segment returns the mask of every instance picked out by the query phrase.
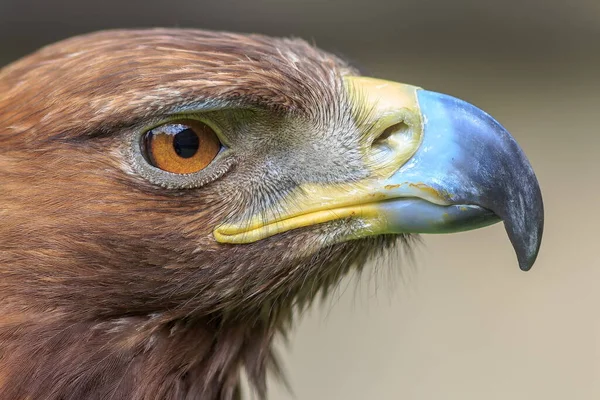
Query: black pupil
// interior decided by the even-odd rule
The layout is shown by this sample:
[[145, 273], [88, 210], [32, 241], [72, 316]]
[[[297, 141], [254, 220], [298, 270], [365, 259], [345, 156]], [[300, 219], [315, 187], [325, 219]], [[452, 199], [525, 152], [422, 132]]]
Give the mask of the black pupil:
[[174, 136], [173, 145], [175, 151], [180, 157], [185, 158], [189, 158], [194, 156], [197, 152], [199, 148], [199, 140], [198, 136], [192, 129], [188, 128], [181, 131]]

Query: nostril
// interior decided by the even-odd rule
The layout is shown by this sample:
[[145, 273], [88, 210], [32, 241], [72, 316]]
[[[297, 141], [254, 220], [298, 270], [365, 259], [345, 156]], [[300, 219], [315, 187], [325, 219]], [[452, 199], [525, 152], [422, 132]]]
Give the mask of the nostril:
[[384, 146], [390, 146], [390, 140], [396, 139], [396, 136], [403, 136], [410, 135], [410, 127], [403, 121], [386, 128], [373, 142], [372, 145], [373, 147]]
[[405, 120], [403, 120], [392, 125], [381, 131], [381, 133], [372, 141], [370, 150], [369, 158], [373, 166], [380, 171], [387, 170], [390, 168], [397, 169], [407, 161], [414, 153], [418, 147], [420, 140], [420, 131], [418, 126], [414, 126]]

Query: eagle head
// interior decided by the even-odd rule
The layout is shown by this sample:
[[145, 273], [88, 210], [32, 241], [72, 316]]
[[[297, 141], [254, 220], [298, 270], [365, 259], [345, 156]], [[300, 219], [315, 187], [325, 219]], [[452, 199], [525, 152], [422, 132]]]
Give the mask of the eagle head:
[[244, 369], [261, 396], [265, 394], [265, 370], [277, 367], [270, 348], [273, 338], [288, 331], [293, 313], [301, 311], [320, 292], [325, 292], [349, 270], [361, 268], [370, 258], [395, 245], [407, 246], [417, 233], [445, 233], [473, 229], [503, 221], [522, 270], [532, 267], [541, 242], [543, 215], [541, 195], [533, 170], [517, 143], [496, 120], [467, 102], [412, 86], [363, 76], [344, 61], [299, 40], [183, 29], [108, 31], [81, 36], [50, 45], [0, 70], [0, 399], [231, 399], [239, 396], [240, 371]]

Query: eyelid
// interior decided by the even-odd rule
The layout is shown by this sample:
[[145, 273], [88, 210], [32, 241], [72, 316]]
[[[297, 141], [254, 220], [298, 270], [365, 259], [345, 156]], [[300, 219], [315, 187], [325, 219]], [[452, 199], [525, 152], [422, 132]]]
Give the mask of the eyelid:
[[144, 127], [140, 130], [143, 132], [148, 132], [161, 126], [170, 124], [174, 124], [178, 121], [185, 120], [190, 120], [197, 121], [206, 125], [214, 131], [217, 137], [223, 146], [228, 148], [230, 147], [230, 143], [220, 127], [209, 118], [204, 118], [193, 113], [182, 113], [180, 114], [175, 114], [163, 119], [158, 120], [152, 124]]

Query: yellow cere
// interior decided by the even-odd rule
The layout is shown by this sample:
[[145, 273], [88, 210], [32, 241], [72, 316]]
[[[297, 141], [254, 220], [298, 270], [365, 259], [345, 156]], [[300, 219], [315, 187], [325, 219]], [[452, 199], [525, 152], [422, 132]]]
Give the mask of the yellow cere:
[[372, 126], [371, 132], [365, 132], [375, 138], [389, 129], [405, 127], [403, 134], [393, 134], [385, 140], [386, 147], [393, 152], [393, 157], [386, 157], [383, 166], [377, 152], [370, 148], [367, 157], [371, 158], [374, 169], [374, 174], [381, 176], [389, 176], [408, 160], [414, 153], [420, 145], [422, 137], [422, 119], [418, 103], [417, 92], [420, 88], [415, 86], [368, 77], [352, 76], [345, 78], [345, 84], [350, 97], [358, 104], [358, 108], [364, 108], [372, 110], [371, 114], [374, 121], [370, 121]]

